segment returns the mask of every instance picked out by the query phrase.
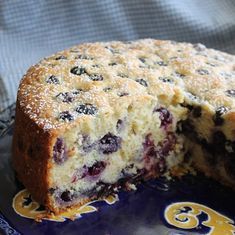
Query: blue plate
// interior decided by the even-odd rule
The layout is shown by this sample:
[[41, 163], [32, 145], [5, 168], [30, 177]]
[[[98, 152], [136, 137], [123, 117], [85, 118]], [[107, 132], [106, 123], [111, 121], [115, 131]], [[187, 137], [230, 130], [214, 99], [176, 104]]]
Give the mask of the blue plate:
[[83, 214], [74, 221], [67, 219], [63, 222], [59, 222], [44, 220], [40, 223], [34, 221], [34, 220], [22, 217], [16, 213], [12, 206], [12, 202], [14, 197], [22, 188], [15, 178], [14, 172], [11, 166], [11, 145], [13, 130], [14, 110], [14, 106], [11, 106], [1, 114], [0, 127], [0, 212], [0, 230], [5, 234], [28, 234], [32, 235], [43, 234], [61, 234], [66, 235], [75, 234], [118, 235], [122, 234], [149, 235], [181, 235], [198, 234], [227, 235], [235, 234], [235, 228], [234, 224], [235, 216], [235, 193], [231, 190], [201, 175], [195, 176], [188, 175], [179, 180], [168, 181], [162, 178], [160, 179], [146, 182], [138, 186], [136, 191], [128, 192], [120, 192], [118, 196], [120, 200], [110, 205], [103, 201], [98, 201], [91, 204], [97, 211]]

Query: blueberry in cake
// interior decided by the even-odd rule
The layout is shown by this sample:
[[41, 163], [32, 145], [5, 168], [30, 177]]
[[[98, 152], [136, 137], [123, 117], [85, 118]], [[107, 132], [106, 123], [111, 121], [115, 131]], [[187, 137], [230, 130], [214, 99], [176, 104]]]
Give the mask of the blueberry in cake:
[[146, 39], [130, 42], [87, 43], [71, 48], [44, 59], [30, 68], [20, 83], [17, 100], [15, 129], [13, 141], [13, 164], [19, 179], [31, 193], [36, 200], [45, 205], [48, 210], [57, 213], [71, 207], [79, 206], [91, 199], [104, 197], [122, 188], [132, 188], [138, 181], [162, 176], [187, 160], [191, 164], [198, 170], [230, 187], [235, 187], [235, 129], [234, 125], [235, 89], [235, 56], [207, 48], [200, 44], [178, 43], [171, 41], [162, 41]]

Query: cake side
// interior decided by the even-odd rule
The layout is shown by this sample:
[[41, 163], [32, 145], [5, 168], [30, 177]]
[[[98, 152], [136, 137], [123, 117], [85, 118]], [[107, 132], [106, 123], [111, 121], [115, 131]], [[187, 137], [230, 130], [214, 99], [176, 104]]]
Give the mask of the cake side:
[[20, 107], [19, 102], [17, 102], [16, 109], [13, 143], [13, 166], [16, 172], [17, 177], [32, 194], [33, 198], [40, 203], [44, 205], [48, 204], [48, 189], [49, 181], [48, 174], [49, 166], [48, 161], [50, 156], [51, 150], [51, 143], [53, 139], [53, 135], [49, 132], [46, 132], [35, 124], [23, 111]]

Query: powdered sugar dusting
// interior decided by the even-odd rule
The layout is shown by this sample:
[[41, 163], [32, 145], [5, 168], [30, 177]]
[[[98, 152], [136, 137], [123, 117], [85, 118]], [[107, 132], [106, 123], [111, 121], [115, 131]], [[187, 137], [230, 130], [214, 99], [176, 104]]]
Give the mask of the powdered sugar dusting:
[[[228, 97], [224, 91], [235, 88], [234, 76], [235, 56], [207, 48], [203, 45], [199, 44], [195, 45], [184, 43], [177, 43], [169, 41], [160, 41], [148, 39], [124, 43], [120, 42], [100, 43], [93, 43], [83, 44], [55, 54], [42, 60], [36, 65], [32, 66], [21, 81], [18, 96], [19, 105], [30, 118], [41, 127], [46, 130], [60, 128], [71, 124], [72, 122], [64, 121], [59, 120], [58, 115], [64, 111], [70, 111], [74, 116], [74, 122], [78, 121], [80, 116], [74, 111], [78, 105], [88, 103], [96, 106], [99, 111], [93, 118], [97, 117], [103, 113], [112, 112], [120, 102], [131, 102], [138, 96], [152, 96], [169, 105], [177, 99], [176, 95], [183, 96], [188, 92], [200, 97], [201, 101], [206, 101], [211, 105], [216, 107], [219, 99], [220, 104], [224, 102], [234, 108], [234, 102], [232, 97]], [[85, 69], [78, 75], [71, 73], [71, 69], [76, 66]], [[216, 89], [220, 92], [213, 96], [213, 94], [208, 95], [207, 89]], [[144, 80], [144, 86], [136, 81]], [[167, 100], [163, 95], [164, 91], [168, 96]], [[64, 93], [68, 95], [66, 103]], [[125, 96], [120, 95], [120, 93], [125, 94]]]

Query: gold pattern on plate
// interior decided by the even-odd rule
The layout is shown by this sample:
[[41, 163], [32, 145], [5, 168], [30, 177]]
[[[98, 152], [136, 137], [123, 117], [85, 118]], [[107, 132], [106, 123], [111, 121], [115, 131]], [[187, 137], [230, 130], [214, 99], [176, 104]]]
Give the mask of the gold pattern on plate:
[[[82, 216], [82, 214], [91, 213], [97, 211], [97, 207], [90, 205], [93, 203], [102, 200], [94, 200], [89, 202], [78, 208], [73, 209], [69, 209], [68, 211], [63, 212], [58, 215], [50, 214], [49, 217], [45, 210], [41, 209], [42, 208], [39, 203], [38, 203], [32, 199], [30, 193], [25, 189], [24, 189], [17, 193], [13, 199], [12, 206], [15, 212], [19, 215], [26, 218], [37, 220], [46, 219], [46, 220], [50, 220], [58, 222], [63, 222], [67, 219], [72, 219], [72, 220], [83, 217]], [[117, 195], [113, 196], [109, 196], [106, 198], [101, 201], [104, 201], [110, 205], [115, 203], [115, 202], [119, 200]]]
[[[177, 202], [179, 203], [174, 203], [170, 205], [165, 209], [164, 216], [168, 224], [172, 225], [178, 228], [185, 229], [191, 229], [200, 228], [200, 224], [210, 228], [208, 235], [235, 235], [235, 230], [234, 221], [231, 219], [204, 205], [192, 202]], [[208, 218], [203, 221], [199, 221], [198, 217], [201, 213], [205, 213]]]

